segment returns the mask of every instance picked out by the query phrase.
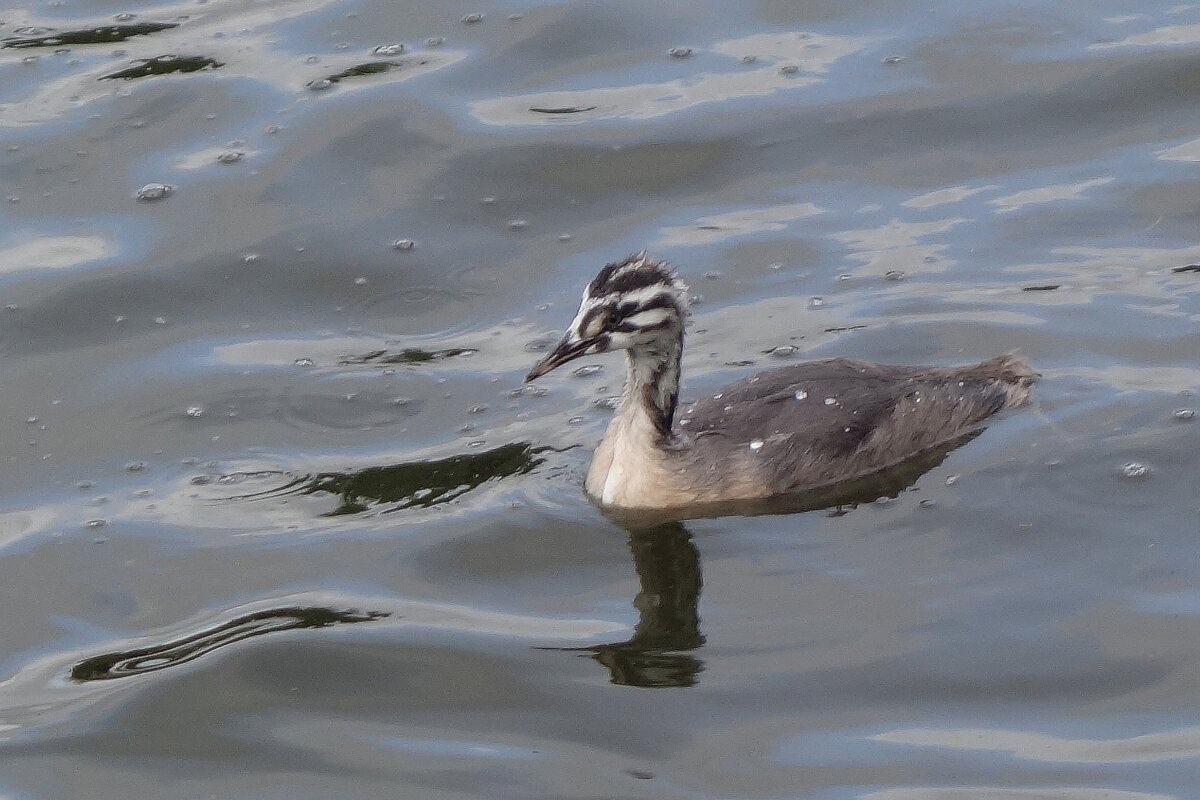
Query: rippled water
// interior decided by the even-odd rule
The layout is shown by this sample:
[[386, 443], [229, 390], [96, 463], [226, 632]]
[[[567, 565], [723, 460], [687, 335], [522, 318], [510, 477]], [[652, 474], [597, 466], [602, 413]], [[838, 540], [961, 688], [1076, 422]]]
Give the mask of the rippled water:
[[[121, 4], [66, 0], [0, 12], [0, 798], [870, 798], [874, 800], [1193, 799], [1200, 770], [1200, 576], [1195, 459], [1200, 297], [1200, 6], [1122, 2], [748, 3], [276, 1]], [[644, 247], [676, 263], [699, 295], [685, 360], [685, 398], [778, 359], [845, 355], [895, 363], [954, 363], [1019, 349], [1043, 373], [1031, 407], [1009, 415], [888, 501], [831, 511], [702, 520], [628, 531], [601, 516], [579, 493], [582, 473], [623, 375], [615, 355], [522, 389], [519, 378], [571, 315], [580, 288], [600, 264]]]

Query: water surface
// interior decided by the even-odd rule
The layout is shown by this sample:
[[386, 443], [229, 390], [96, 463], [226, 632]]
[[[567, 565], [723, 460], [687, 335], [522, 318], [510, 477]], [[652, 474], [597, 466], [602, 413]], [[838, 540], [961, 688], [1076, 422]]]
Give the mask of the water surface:
[[[1200, 242], [1200, 6], [1114, 2], [677, 3], [285, 1], [120, 4], [71, 0], [0, 11], [0, 659], [0, 797], [9, 798], [870, 798], [874, 800], [1183, 800], [1193, 796], [1200, 757], [1200, 602], [1195, 464]], [[623, 373], [614, 355], [523, 389], [519, 379], [571, 316], [581, 287], [601, 264], [645, 247], [676, 264], [701, 299], [689, 328], [684, 397], [694, 397], [752, 369], [831, 354], [898, 363], [956, 364], [1016, 349], [1043, 373], [1033, 403], [954, 452], [893, 499], [825, 512], [710, 519], [627, 531], [581, 497], [581, 477]]]

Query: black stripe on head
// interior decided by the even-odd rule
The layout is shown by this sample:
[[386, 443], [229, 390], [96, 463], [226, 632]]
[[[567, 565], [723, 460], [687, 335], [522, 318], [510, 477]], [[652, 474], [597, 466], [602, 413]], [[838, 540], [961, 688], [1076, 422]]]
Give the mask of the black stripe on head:
[[619, 304], [616, 308], [617, 317], [624, 318], [645, 311], [659, 309], [670, 309], [675, 311], [677, 315], [683, 316], [675, 297], [666, 291], [641, 302], [627, 302]]
[[616, 263], [610, 263], [602, 268], [596, 277], [589, 283], [587, 291], [590, 296], [595, 297], [606, 292], [605, 286], [616, 270], [623, 265]]
[[623, 293], [657, 285], [669, 286], [673, 283], [674, 277], [669, 267], [663, 262], [656, 261], [638, 253], [619, 263], [606, 265], [588, 286], [588, 294], [594, 298], [607, 294]]

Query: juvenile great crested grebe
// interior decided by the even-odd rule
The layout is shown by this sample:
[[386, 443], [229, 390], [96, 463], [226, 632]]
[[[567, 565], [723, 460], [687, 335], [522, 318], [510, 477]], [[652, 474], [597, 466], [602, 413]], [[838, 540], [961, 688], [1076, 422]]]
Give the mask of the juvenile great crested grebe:
[[688, 293], [669, 265], [642, 253], [604, 267], [585, 289], [580, 308], [562, 340], [524, 378], [529, 382], [578, 357], [622, 349], [627, 352], [627, 380], [616, 413], [592, 459], [584, 488], [605, 508], [658, 510], [705, 504], [760, 500], [824, 489], [879, 473], [964, 438], [999, 410], [1025, 402], [1036, 375], [1023, 360], [1008, 354], [960, 367], [892, 366], [835, 358], [769, 370], [731, 384], [684, 409], [677, 425], [675, 420]]

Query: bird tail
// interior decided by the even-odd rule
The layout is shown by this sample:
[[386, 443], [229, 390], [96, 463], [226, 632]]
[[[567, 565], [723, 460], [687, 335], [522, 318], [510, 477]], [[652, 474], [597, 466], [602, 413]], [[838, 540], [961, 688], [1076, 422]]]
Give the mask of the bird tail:
[[1005, 406], [1011, 407], [1023, 404], [1028, 400], [1030, 387], [1038, 380], [1039, 376], [1031, 367], [1025, 359], [1012, 353], [1007, 353], [982, 362], [979, 367], [993, 379], [1003, 384], [1007, 395]]

